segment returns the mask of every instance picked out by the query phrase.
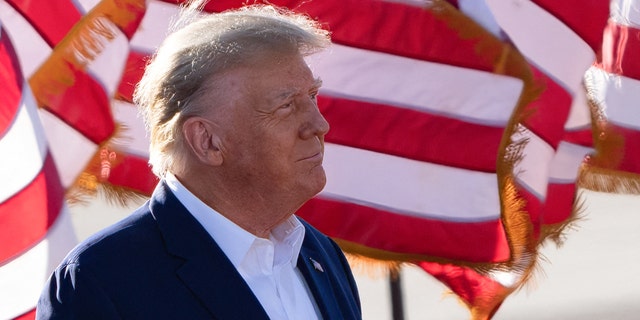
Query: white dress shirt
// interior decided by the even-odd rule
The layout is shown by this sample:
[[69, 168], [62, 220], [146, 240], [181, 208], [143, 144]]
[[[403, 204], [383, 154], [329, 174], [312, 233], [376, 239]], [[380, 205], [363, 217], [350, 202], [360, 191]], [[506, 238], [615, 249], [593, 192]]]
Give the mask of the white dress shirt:
[[167, 173], [165, 180], [170, 189], [179, 200], [216, 242], [248, 285], [268, 315], [272, 320], [289, 319], [317, 319], [321, 318], [320, 314], [314, 299], [302, 275], [297, 267], [297, 261], [304, 237], [305, 231], [304, 227], [296, 217], [292, 216], [272, 230], [269, 239], [260, 238], [243, 229], [204, 203], [183, 186], [172, 173]]

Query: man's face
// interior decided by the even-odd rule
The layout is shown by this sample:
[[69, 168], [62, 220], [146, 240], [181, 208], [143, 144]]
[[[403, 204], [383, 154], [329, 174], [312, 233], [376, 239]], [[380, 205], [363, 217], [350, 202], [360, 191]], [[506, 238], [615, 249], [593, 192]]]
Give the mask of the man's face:
[[263, 58], [251, 68], [245, 67], [231, 70], [223, 80], [223, 99], [232, 102], [217, 111], [216, 122], [224, 133], [222, 138], [223, 164], [226, 176], [236, 185], [247, 191], [246, 196], [257, 196], [270, 197], [276, 195], [275, 199], [284, 200], [299, 205], [321, 191], [325, 184], [326, 178], [322, 164], [324, 148], [324, 135], [329, 131], [329, 125], [318, 110], [316, 97], [320, 84], [299, 54], [291, 54]]

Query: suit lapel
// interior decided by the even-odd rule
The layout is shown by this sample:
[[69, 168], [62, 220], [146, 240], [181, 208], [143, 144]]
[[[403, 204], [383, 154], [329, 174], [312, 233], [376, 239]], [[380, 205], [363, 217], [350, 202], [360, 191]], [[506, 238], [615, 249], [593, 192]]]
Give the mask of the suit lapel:
[[258, 301], [244, 281], [229, 262], [221, 262], [218, 260], [208, 259], [204, 259], [199, 261], [195, 260], [186, 261], [184, 265], [177, 272], [178, 276], [183, 282], [198, 298], [215, 317], [217, 319], [268, 319], [266, 313]]
[[164, 183], [160, 183], [154, 192], [150, 206], [152, 213], [156, 220], [165, 240], [167, 251], [185, 260], [184, 264], [177, 270], [177, 276], [193, 293], [216, 319], [268, 319], [268, 316], [251, 290], [220, 248], [204, 229], [168, 189]]
[[328, 275], [329, 270], [326, 270], [327, 263], [324, 262], [321, 255], [311, 248], [303, 246], [298, 259], [297, 266], [303, 275], [308, 286], [322, 315], [323, 319], [339, 319], [342, 317], [341, 312], [338, 308], [338, 303], [332, 289], [332, 285]]

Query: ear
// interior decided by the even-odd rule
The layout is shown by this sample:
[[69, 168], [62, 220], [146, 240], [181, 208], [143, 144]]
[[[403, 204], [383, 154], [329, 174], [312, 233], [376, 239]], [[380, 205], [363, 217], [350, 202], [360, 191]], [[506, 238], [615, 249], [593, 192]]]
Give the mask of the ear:
[[195, 116], [185, 120], [182, 127], [183, 135], [189, 148], [197, 159], [205, 165], [218, 166], [222, 164], [223, 160], [220, 137], [216, 133], [214, 124], [200, 117]]

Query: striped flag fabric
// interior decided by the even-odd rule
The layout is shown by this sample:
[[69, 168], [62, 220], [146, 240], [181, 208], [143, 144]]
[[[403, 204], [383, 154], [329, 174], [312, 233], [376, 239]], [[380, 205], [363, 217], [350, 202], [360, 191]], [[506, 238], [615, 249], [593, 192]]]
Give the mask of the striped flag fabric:
[[618, 0], [612, 2], [611, 15], [604, 33], [601, 58], [587, 73], [587, 85], [591, 97], [598, 109], [599, 115], [603, 121], [599, 122], [595, 133], [598, 138], [595, 142], [596, 154], [589, 160], [583, 177], [584, 187], [597, 191], [640, 194], [640, 63], [637, 57], [640, 52], [640, 1]]
[[[101, 1], [84, 0], [79, 2], [68, 0], [48, 1], [42, 4], [23, 0], [7, 0], [2, 2], [2, 18], [9, 27], [7, 32], [22, 40], [16, 43], [16, 49], [23, 62], [23, 74], [28, 78], [40, 108], [40, 113], [55, 161], [58, 165], [64, 188], [74, 186], [83, 192], [96, 189], [97, 179], [102, 179], [101, 167], [110, 166], [110, 162], [100, 158], [98, 150], [116, 135], [117, 130], [111, 109], [111, 102], [122, 82], [127, 80], [124, 71], [130, 58], [128, 41], [136, 30], [145, 12], [145, 0]], [[88, 165], [87, 174], [78, 175]]]
[[580, 210], [580, 201], [576, 193], [580, 169], [584, 159], [593, 151], [591, 112], [583, 82], [584, 74], [595, 61], [600, 45], [609, 5], [609, 1], [458, 1], [459, 8], [494, 34], [510, 41], [527, 59], [540, 92], [536, 100], [532, 101], [522, 113], [521, 129], [510, 138], [527, 142], [522, 145], [522, 157], [511, 174], [515, 180], [518, 198], [524, 201], [524, 211], [528, 213], [531, 230], [529, 247], [534, 256], [516, 260], [512, 270], [481, 274], [467, 268], [451, 265], [440, 265], [421, 261], [420, 266], [451, 287], [469, 307], [474, 319], [488, 319], [495, 313], [506, 296], [528, 280], [537, 263], [535, 255], [538, 245], [546, 239], [551, 239], [561, 244], [567, 225], [574, 223]]
[[116, 126], [112, 116], [110, 102], [122, 77], [128, 53], [128, 37], [135, 31], [144, 11], [144, 1], [102, 1], [98, 3], [81, 4], [71, 1], [49, 1], [40, 3], [20, 0], [0, 1], [0, 20], [3, 25], [0, 54], [1, 68], [0, 129], [1, 176], [5, 182], [0, 189], [0, 319], [30, 319], [34, 317], [34, 307], [43, 285], [53, 269], [76, 242], [65, 200], [75, 188], [91, 191], [103, 171], [93, 170], [99, 174], [90, 176], [81, 174], [96, 157], [103, 170], [105, 166], [98, 150], [115, 135]]
[[[560, 2], [541, 0], [520, 2], [487, 0], [487, 4], [499, 27], [529, 61], [539, 85], [544, 89], [538, 100], [530, 105], [532, 115], [523, 122], [525, 129], [522, 135], [528, 140], [522, 160], [515, 172], [521, 195], [527, 202], [527, 211], [531, 217], [536, 237], [543, 239], [547, 235], [557, 236], [557, 226], [561, 231], [567, 221], [571, 221], [579, 168], [585, 157], [592, 152], [593, 143], [592, 136], [591, 114], [583, 82], [584, 74], [595, 61], [599, 50], [603, 31], [606, 24], [609, 0], [579, 1], [566, 1]], [[574, 10], [578, 7], [586, 8], [582, 10]]]
[[67, 208], [64, 202], [64, 190], [38, 115], [36, 103], [20, 67], [20, 63], [14, 49], [10, 38], [0, 22], [0, 103], [0, 152], [3, 156], [0, 168], [0, 176], [3, 182], [0, 186], [0, 319], [32, 318], [35, 305], [44, 283], [54, 268], [76, 242]]

